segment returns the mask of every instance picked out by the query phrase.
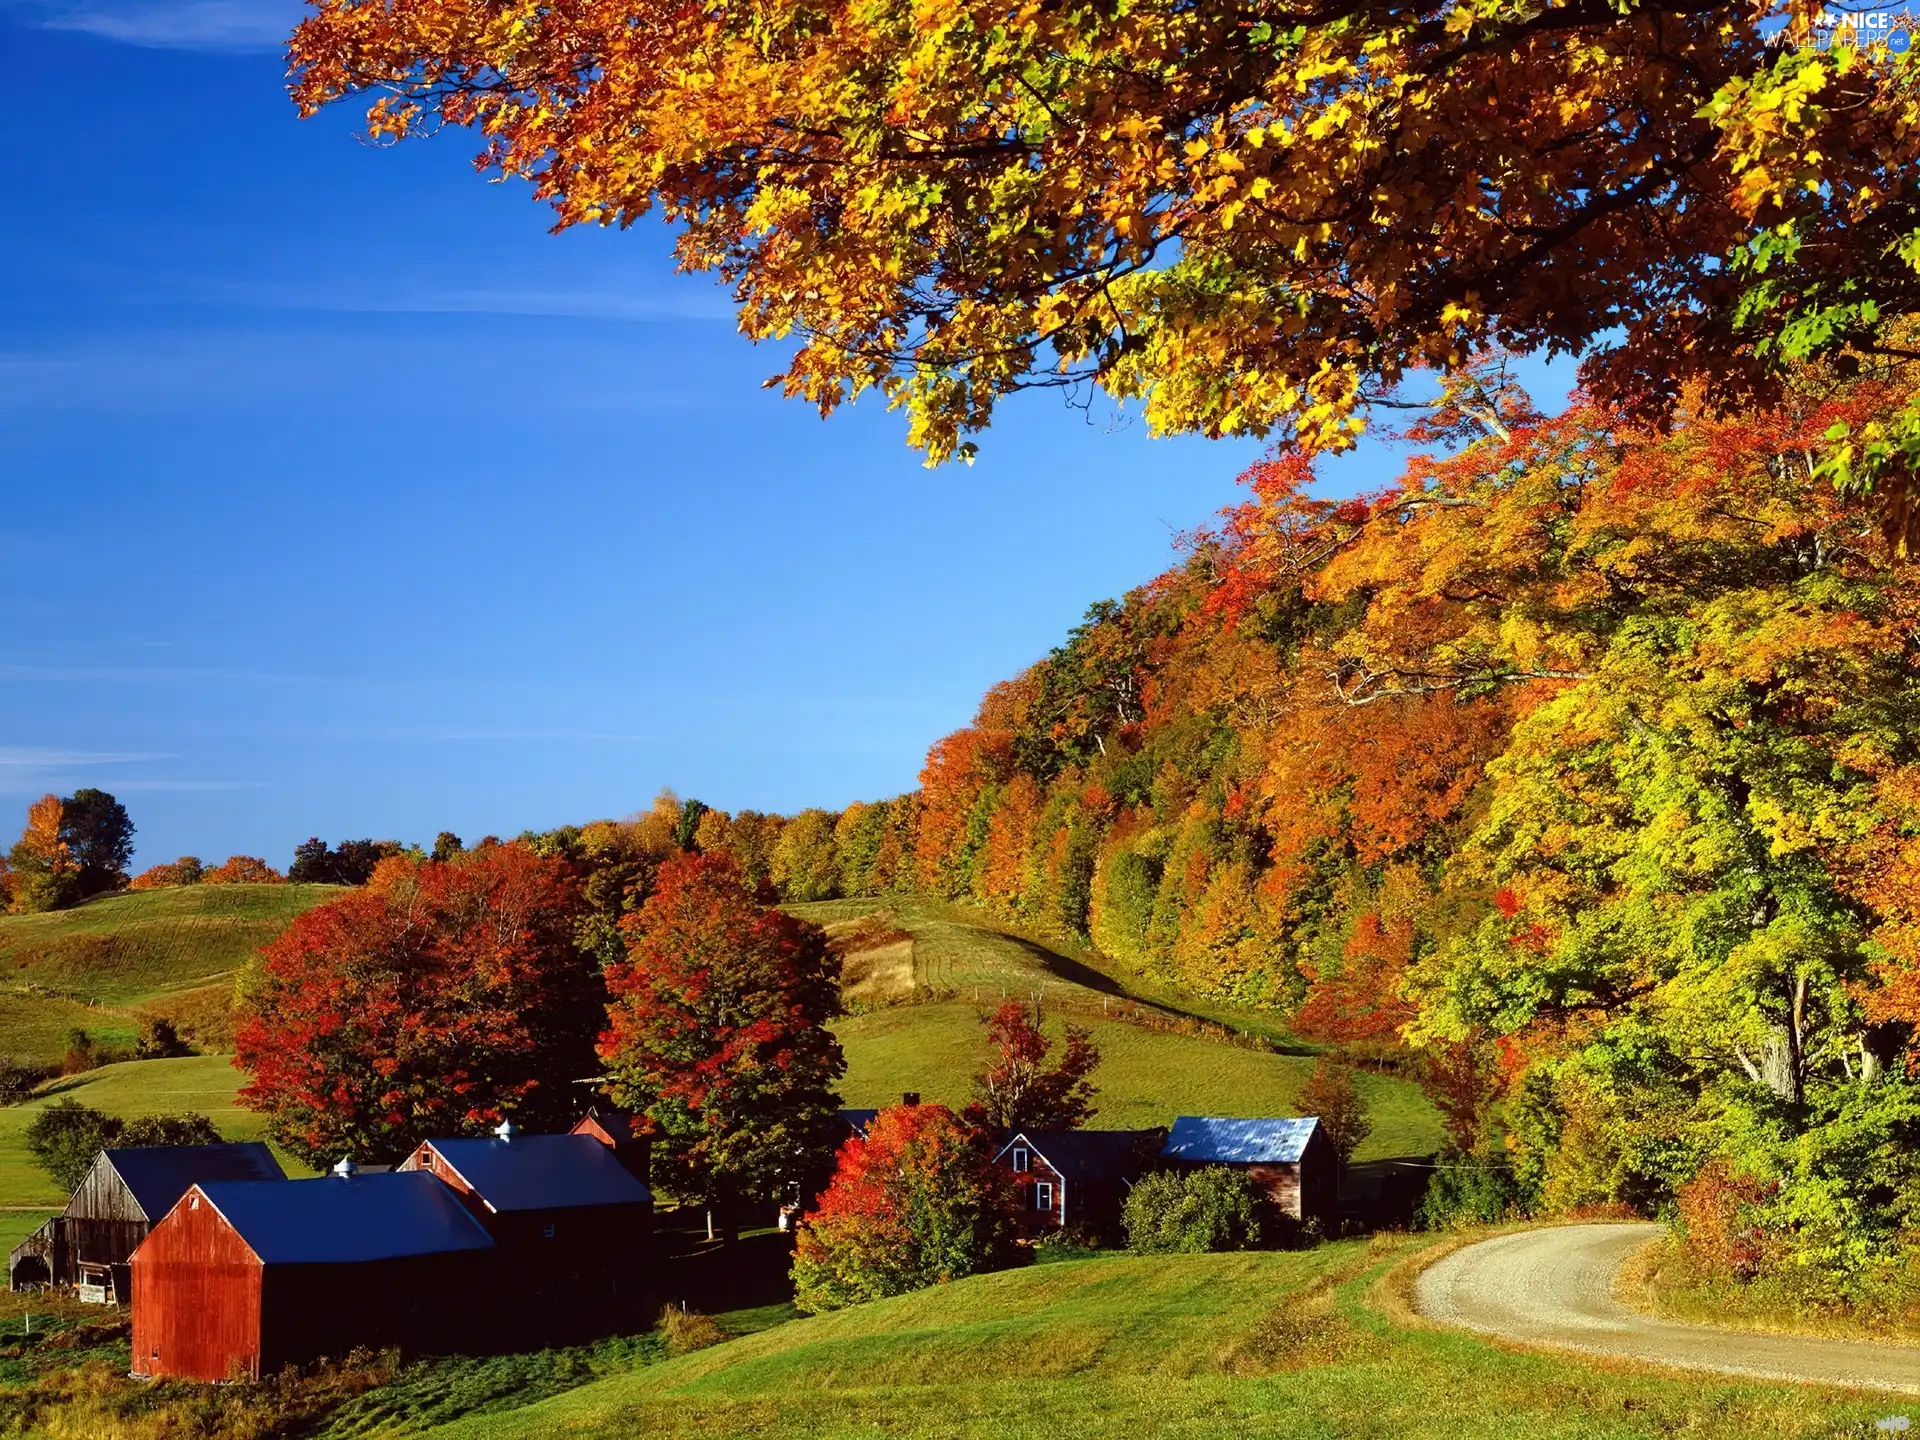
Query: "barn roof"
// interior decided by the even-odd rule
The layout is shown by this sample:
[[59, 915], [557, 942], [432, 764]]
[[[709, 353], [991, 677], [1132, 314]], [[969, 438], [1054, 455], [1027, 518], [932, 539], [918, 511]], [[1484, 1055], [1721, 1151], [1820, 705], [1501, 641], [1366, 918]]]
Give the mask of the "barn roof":
[[155, 1222], [164, 1217], [192, 1184], [207, 1181], [283, 1181], [284, 1174], [266, 1144], [258, 1142], [236, 1142], [201, 1146], [115, 1147], [103, 1151], [101, 1159], [117, 1173], [148, 1222]]
[[1017, 1145], [1023, 1145], [1046, 1161], [1061, 1176], [1071, 1182], [1122, 1178], [1141, 1169], [1144, 1158], [1152, 1153], [1151, 1142], [1159, 1140], [1158, 1131], [1020, 1131], [1000, 1151], [1001, 1157]]
[[395, 1172], [297, 1181], [210, 1182], [196, 1186], [261, 1261], [267, 1264], [348, 1263], [492, 1248], [492, 1240], [444, 1182], [425, 1172]]
[[1164, 1158], [1203, 1163], [1291, 1163], [1299, 1160], [1319, 1121], [1313, 1117], [1256, 1119], [1181, 1116], [1176, 1118], [1161, 1153]]
[[635, 1203], [651, 1204], [652, 1194], [604, 1144], [590, 1136], [569, 1134], [427, 1140], [426, 1144], [496, 1213]]

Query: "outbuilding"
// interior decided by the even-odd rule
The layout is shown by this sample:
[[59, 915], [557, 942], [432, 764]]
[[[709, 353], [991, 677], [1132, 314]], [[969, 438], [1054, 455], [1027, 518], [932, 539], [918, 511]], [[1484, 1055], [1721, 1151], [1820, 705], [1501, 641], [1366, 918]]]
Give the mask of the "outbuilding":
[[650, 1183], [650, 1139], [643, 1131], [640, 1117], [630, 1110], [602, 1101], [591, 1106], [572, 1128], [571, 1134], [589, 1136], [608, 1146], [625, 1169], [644, 1185]]
[[293, 1364], [362, 1347], [432, 1353], [469, 1347], [487, 1338], [493, 1240], [450, 1189], [432, 1176], [419, 1173], [355, 1174], [347, 1167], [329, 1178], [301, 1181], [242, 1181], [193, 1184], [132, 1255], [132, 1369], [136, 1375], [200, 1380], [255, 1379]]
[[1164, 1131], [1019, 1131], [997, 1152], [994, 1163], [1009, 1174], [1020, 1191], [1022, 1226], [1030, 1236], [1071, 1228], [1102, 1238], [1117, 1235], [1127, 1189], [1151, 1166]]
[[9, 1285], [15, 1291], [39, 1285], [75, 1286], [82, 1300], [124, 1303], [131, 1298], [128, 1262], [134, 1251], [192, 1184], [204, 1181], [281, 1180], [284, 1174], [267, 1146], [257, 1141], [203, 1145], [106, 1148], [96, 1156], [62, 1214], [49, 1220], [10, 1252]]
[[1337, 1203], [1337, 1161], [1322, 1126], [1315, 1117], [1269, 1118], [1177, 1117], [1160, 1152], [1163, 1161], [1188, 1166], [1224, 1166], [1245, 1171], [1281, 1212], [1301, 1221], [1331, 1219]]
[[553, 1301], [568, 1311], [602, 1312], [616, 1300], [635, 1300], [644, 1286], [652, 1233], [652, 1194], [602, 1141], [588, 1134], [522, 1135], [505, 1126], [492, 1137], [430, 1140], [422, 1143], [399, 1167], [399, 1173], [425, 1172], [439, 1178], [458, 1195], [498, 1246], [503, 1285], [516, 1296]]

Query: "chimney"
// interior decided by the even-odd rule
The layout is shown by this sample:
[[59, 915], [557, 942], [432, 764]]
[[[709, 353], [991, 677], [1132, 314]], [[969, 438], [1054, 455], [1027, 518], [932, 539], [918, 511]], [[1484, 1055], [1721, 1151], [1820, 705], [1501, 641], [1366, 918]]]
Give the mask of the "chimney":
[[902, 1104], [908, 1106], [918, 1106], [921, 1102], [921, 1097], [920, 1092], [913, 1092], [904, 1092], [902, 1098]]

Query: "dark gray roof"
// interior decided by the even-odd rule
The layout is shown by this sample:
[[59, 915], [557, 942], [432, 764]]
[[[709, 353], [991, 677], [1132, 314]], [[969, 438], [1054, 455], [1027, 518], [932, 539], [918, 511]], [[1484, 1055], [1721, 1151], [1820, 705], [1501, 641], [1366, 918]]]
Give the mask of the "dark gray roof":
[[121, 1147], [104, 1150], [103, 1158], [120, 1176], [143, 1214], [151, 1223], [160, 1221], [192, 1184], [208, 1181], [250, 1181], [283, 1180], [285, 1175], [264, 1142], [236, 1142], [202, 1146]]
[[426, 1142], [492, 1210], [498, 1213], [632, 1203], [651, 1204], [651, 1191], [633, 1176], [606, 1145], [591, 1136], [570, 1134], [430, 1140]]
[[879, 1113], [878, 1109], [844, 1108], [837, 1112], [838, 1120], [855, 1135], [864, 1136], [868, 1128]]
[[1161, 1153], [1165, 1158], [1202, 1163], [1297, 1163], [1318, 1123], [1315, 1117], [1255, 1119], [1177, 1116]]
[[490, 1249], [493, 1241], [444, 1182], [425, 1172], [396, 1172], [294, 1181], [264, 1182], [210, 1182], [197, 1187], [261, 1261], [267, 1264], [353, 1263], [417, 1255]]
[[1082, 1131], [1020, 1132], [1000, 1150], [1001, 1157], [1017, 1145], [1023, 1145], [1042, 1158], [1068, 1181], [1081, 1183], [1095, 1179], [1121, 1179], [1139, 1174], [1156, 1149], [1162, 1132], [1156, 1131]]

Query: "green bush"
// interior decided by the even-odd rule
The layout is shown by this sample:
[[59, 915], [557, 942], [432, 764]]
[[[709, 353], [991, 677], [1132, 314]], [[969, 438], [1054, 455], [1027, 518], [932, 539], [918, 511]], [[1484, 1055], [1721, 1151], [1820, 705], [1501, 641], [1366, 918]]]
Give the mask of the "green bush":
[[37, 1163], [65, 1191], [75, 1190], [100, 1150], [115, 1146], [188, 1146], [220, 1143], [223, 1137], [206, 1117], [195, 1114], [149, 1116], [127, 1121], [99, 1112], [68, 1098], [42, 1109], [28, 1126], [24, 1138]]
[[1511, 1165], [1470, 1153], [1449, 1152], [1442, 1155], [1415, 1216], [1421, 1229], [1439, 1229], [1496, 1223], [1520, 1213], [1522, 1196]]
[[1130, 1250], [1143, 1254], [1204, 1253], [1258, 1248], [1273, 1229], [1264, 1198], [1245, 1173], [1219, 1166], [1186, 1171], [1162, 1171], [1147, 1176], [1133, 1186], [1124, 1209], [1123, 1222]]

